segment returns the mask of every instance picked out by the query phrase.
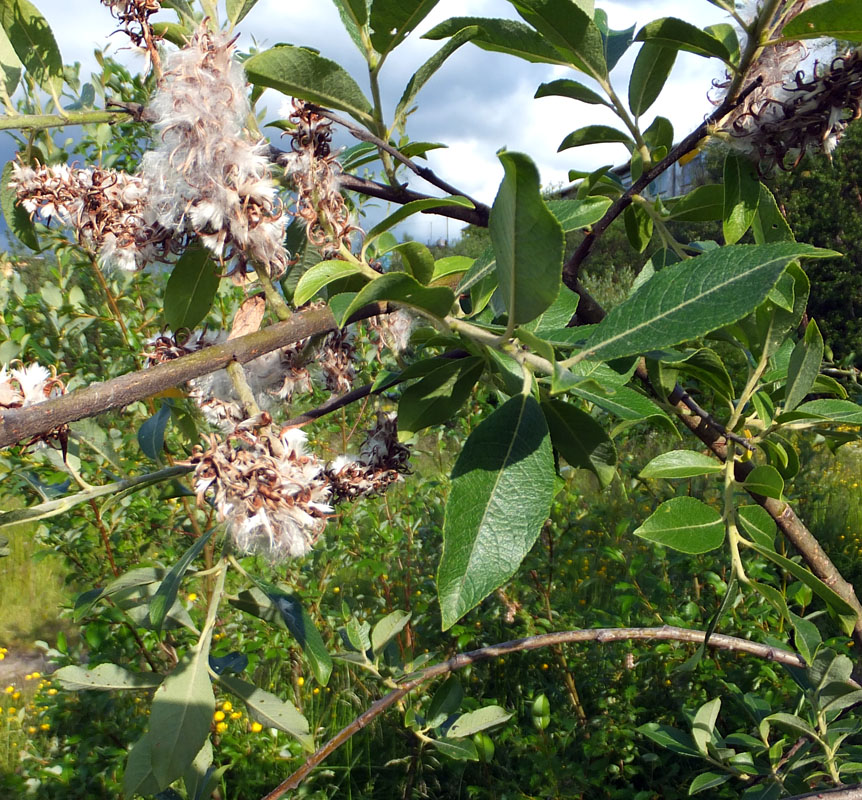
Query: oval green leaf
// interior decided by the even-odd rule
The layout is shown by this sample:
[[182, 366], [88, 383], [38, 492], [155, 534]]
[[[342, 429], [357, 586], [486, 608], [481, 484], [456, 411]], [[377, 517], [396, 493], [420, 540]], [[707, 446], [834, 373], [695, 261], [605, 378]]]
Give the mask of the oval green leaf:
[[565, 240], [562, 227], [548, 208], [542, 197], [538, 170], [530, 158], [524, 154], [504, 152], [497, 153], [505, 171], [505, 176], [500, 186], [491, 211], [489, 229], [496, 260], [496, 271], [502, 296], [509, 314], [510, 324], [518, 325], [533, 320], [548, 308], [559, 295]]
[[464, 738], [505, 722], [513, 715], [498, 705], [491, 705], [459, 716], [452, 724], [446, 732], [446, 737], [455, 739]]
[[445, 513], [442, 554], [437, 575], [438, 594], [442, 615], [442, 625], [445, 630], [513, 575], [536, 540], [548, 515], [554, 494], [555, 476], [552, 451], [547, 426], [537, 401], [532, 396], [520, 395], [512, 398], [486, 418], [469, 437], [452, 473], [452, 486]]
[[636, 536], [681, 552], [692, 554], [704, 553], [718, 548], [724, 540], [725, 527], [720, 514], [702, 502], [692, 497], [677, 497], [662, 503], [644, 523], [633, 532]]
[[704, 57], [716, 57], [727, 63], [730, 59], [730, 54], [724, 44], [713, 36], [689, 23], [677, 18], [667, 17], [650, 22], [639, 31], [635, 38], [636, 41], [650, 42], [679, 50], [683, 50]]
[[574, 131], [566, 136], [558, 148], [558, 152], [571, 148], [595, 144], [620, 143], [625, 145], [630, 152], [636, 147], [633, 141], [628, 135], [617, 129], [604, 125], [589, 125]]
[[296, 738], [308, 752], [313, 750], [313, 740], [309, 732], [309, 724], [307, 720], [292, 703], [284, 700], [269, 692], [230, 675], [221, 675], [217, 678], [223, 686], [245, 702], [251, 718], [265, 727], [281, 730]]
[[445, 422], [455, 415], [460, 408], [466, 401], [483, 372], [485, 364], [483, 359], [476, 357], [470, 357], [446, 362], [404, 391], [398, 403], [398, 434], [400, 440], [408, 440], [417, 432], [429, 426]]
[[664, 268], [639, 288], [633, 295], [611, 310], [586, 341], [582, 357], [606, 360], [665, 348], [696, 338], [737, 320], [754, 310], [765, 298], [789, 263], [799, 257], [830, 257], [833, 252], [807, 245], [787, 242], [764, 245], [740, 245], [721, 248]]
[[329, 108], [344, 111], [366, 126], [374, 126], [371, 105], [349, 73], [336, 63], [304, 48], [288, 45], [280, 45], [249, 58], [244, 64], [249, 81], [255, 85], [273, 88], [285, 95], [296, 97]]
[[641, 48], [635, 60], [630, 79], [628, 94], [629, 106], [634, 116], [639, 116], [649, 109], [658, 97], [664, 86], [676, 59], [677, 49], [669, 48], [653, 42], [645, 42]]
[[782, 497], [784, 486], [784, 481], [779, 472], [773, 467], [766, 465], [761, 465], [754, 468], [744, 481], [744, 488], [751, 493], [780, 500]]
[[698, 452], [687, 450], [677, 450], [664, 453], [652, 459], [643, 469], [640, 473], [640, 478], [663, 478], [667, 479], [688, 478], [701, 475], [716, 474], [724, 471], [724, 466], [714, 458]]
[[297, 283], [294, 293], [294, 302], [296, 306], [302, 306], [315, 296], [325, 286], [337, 280], [357, 274], [361, 271], [358, 266], [352, 263], [338, 259], [331, 259], [314, 265], [304, 273]]
[[411, 276], [404, 273], [387, 273], [367, 284], [353, 299], [341, 315], [340, 325], [344, 326], [351, 315], [370, 304], [381, 301], [387, 301], [424, 310], [435, 316], [442, 318], [448, 314], [455, 300], [453, 292], [445, 287], [424, 287]]
[[198, 244], [187, 249], [176, 263], [167, 282], [164, 298], [164, 313], [167, 324], [175, 331], [186, 329], [192, 330], [206, 317], [212, 306], [219, 284], [218, 270], [209, 250]]
[[0, 25], [4, 30], [16, 54], [28, 73], [40, 87], [50, 93], [59, 94], [63, 81], [63, 60], [52, 31], [46, 20], [29, 0], [4, 0], [0, 5]]

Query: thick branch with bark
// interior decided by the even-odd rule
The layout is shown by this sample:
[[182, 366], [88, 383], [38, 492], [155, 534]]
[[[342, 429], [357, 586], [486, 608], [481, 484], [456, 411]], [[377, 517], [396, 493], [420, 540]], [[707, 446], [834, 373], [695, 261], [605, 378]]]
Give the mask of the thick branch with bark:
[[373, 704], [308, 758], [300, 768], [265, 796], [261, 800], [277, 800], [300, 785], [316, 767], [354, 735], [370, 724], [379, 716], [414, 690], [431, 679], [455, 672], [467, 666], [510, 654], [563, 645], [589, 642], [604, 643], [641, 640], [674, 641], [706, 645], [711, 648], [741, 653], [787, 665], [804, 668], [806, 663], [798, 654], [736, 637], [717, 634], [707, 637], [706, 632], [669, 626], [655, 628], [585, 629], [546, 634], [512, 641], [457, 655], [441, 663], [425, 669]]
[[[226, 367], [230, 362], [246, 363], [266, 353], [289, 345], [311, 336], [335, 330], [338, 326], [328, 307], [310, 309], [297, 313], [289, 320], [156, 366], [92, 385], [51, 400], [24, 408], [7, 410], [0, 414], [0, 447], [6, 447], [49, 431], [61, 425], [110, 410], [120, 408], [191, 380]], [[389, 304], [377, 304], [368, 307], [349, 321], [389, 312]]]

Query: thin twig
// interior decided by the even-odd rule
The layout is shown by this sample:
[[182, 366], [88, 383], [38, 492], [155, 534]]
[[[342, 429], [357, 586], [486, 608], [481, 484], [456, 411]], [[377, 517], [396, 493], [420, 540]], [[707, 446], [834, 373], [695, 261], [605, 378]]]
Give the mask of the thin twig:
[[[319, 406], [290, 419], [284, 423], [284, 427], [298, 427], [325, 416], [373, 394], [378, 394], [402, 383], [401, 377], [396, 377], [390, 382], [384, 384], [375, 390], [372, 384], [367, 384], [337, 397], [333, 398]], [[434, 358], [452, 360], [466, 357], [470, 354], [465, 350], [458, 349], [442, 353]]]
[[[309, 757], [302, 766], [260, 800], [277, 800], [287, 792], [297, 788], [313, 769], [353, 736], [372, 722], [385, 711], [424, 683], [434, 678], [460, 670], [467, 666], [511, 654], [567, 644], [590, 642], [602, 643], [637, 640], [660, 640], [703, 644], [707, 638], [705, 631], [691, 630], [669, 626], [653, 628], [586, 629], [546, 634], [507, 642], [456, 655], [446, 661], [423, 670], [376, 702]], [[771, 661], [801, 668], [805, 667], [805, 660], [796, 653], [743, 639], [714, 633], [708, 640], [708, 646], [717, 649], [745, 653]]]
[[729, 97], [700, 125], [671, 150], [667, 156], [646, 172], [620, 197], [615, 201], [602, 218], [595, 224], [563, 267], [563, 280], [570, 289], [577, 282], [581, 265], [589, 254], [594, 244], [615, 219], [632, 203], [634, 197], [642, 192], [658, 177], [685, 155], [695, 149], [698, 144], [709, 132], [710, 127], [740, 105], [750, 93], [760, 86], [763, 78], [758, 78], [735, 97]]
[[752, 452], [756, 449], [749, 439], [727, 430], [725, 426], [699, 405], [684, 388], [677, 383], [667, 401], [673, 405], [682, 404], [700, 419], [701, 424], [709, 426], [727, 440], [733, 441]]
[[328, 110], [308, 103], [309, 108], [315, 113], [328, 119], [344, 127], [358, 140], [371, 143], [391, 155], [398, 161], [407, 167], [417, 175], [433, 185], [451, 195], [462, 195], [477, 205], [476, 201], [439, 177], [429, 168], [419, 166], [408, 157], [402, 154], [399, 150], [373, 134]]

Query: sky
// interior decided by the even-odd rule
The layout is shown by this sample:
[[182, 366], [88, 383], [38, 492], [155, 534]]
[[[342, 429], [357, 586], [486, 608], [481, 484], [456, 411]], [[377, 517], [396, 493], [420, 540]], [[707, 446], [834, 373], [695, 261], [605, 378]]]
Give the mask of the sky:
[[[501, 148], [528, 153], [537, 164], [544, 187], [566, 184], [569, 169], [586, 170], [625, 161], [627, 152], [621, 144], [597, 145], [556, 152], [561, 141], [570, 131], [588, 124], [620, 125], [609, 110], [562, 98], [533, 98], [538, 84], [566, 76], [590, 85], [586, 77], [557, 66], [530, 64], [514, 57], [485, 52], [468, 43], [453, 54], [420, 93], [417, 111], [407, 120], [410, 139], [446, 143], [448, 148], [430, 152], [427, 164], [440, 176], [464, 192], [490, 205], [504, 172], [495, 154]], [[255, 42], [260, 49], [282, 42], [313, 47], [348, 70], [367, 93], [366, 66], [360, 54], [343, 29], [331, 0], [261, 0], [240, 25], [240, 48]], [[117, 28], [107, 9], [95, 0], [33, 0], [54, 31], [66, 62], [81, 61], [83, 78], [96, 68], [92, 50], [109, 42], [123, 61], [133, 67], [137, 57], [121, 50], [125, 43], [122, 34], [110, 35]], [[441, 0], [424, 22], [388, 59], [381, 74], [383, 105], [391, 113], [412, 73], [443, 44], [421, 38], [422, 33], [451, 16], [519, 17], [507, 0]], [[678, 140], [699, 124], [712, 108], [706, 95], [714, 79], [721, 77], [719, 62], [681, 52], [664, 93], [644, 117], [645, 126], [656, 113], [671, 119]], [[726, 14], [706, 0], [683, 3], [675, 0], [598, 0], [597, 6], [607, 12], [611, 28], [619, 29], [665, 16], [678, 16], [701, 27], [727, 21]], [[409, 234], [424, 242], [457, 236], [457, 223], [424, 214], [409, 225]], [[612, 74], [618, 96], [627, 97], [626, 79], [639, 46], [633, 44]], [[269, 90], [263, 97], [274, 120], [283, 98]], [[415, 175], [409, 184], [418, 191], [439, 194]], [[165, 11], [154, 19], [173, 19], [173, 12]], [[349, 138], [338, 137], [336, 143], [350, 144]]]

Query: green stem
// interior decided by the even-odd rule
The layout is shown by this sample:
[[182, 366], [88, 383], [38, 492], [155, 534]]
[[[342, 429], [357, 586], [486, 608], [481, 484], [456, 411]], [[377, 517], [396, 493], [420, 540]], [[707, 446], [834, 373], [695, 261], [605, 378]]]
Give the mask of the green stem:
[[292, 317], [292, 313], [286, 302], [273, 283], [266, 266], [253, 263], [253, 267], [257, 276], [258, 280], [263, 288], [267, 301], [279, 320], [286, 321]]
[[249, 385], [242, 365], [237, 361], [232, 361], [226, 367], [226, 371], [242, 404], [244, 412], [247, 418], [256, 416], [261, 413], [253, 392]]
[[18, 129], [23, 130], [43, 130], [74, 125], [81, 125], [97, 123], [107, 123], [112, 124], [130, 118], [127, 112], [92, 111], [67, 113], [65, 116], [57, 114], [49, 115], [12, 115], [0, 117], [0, 130]]

